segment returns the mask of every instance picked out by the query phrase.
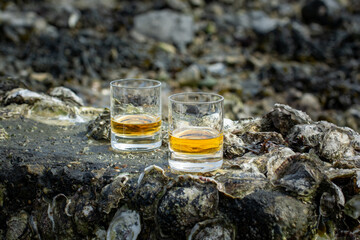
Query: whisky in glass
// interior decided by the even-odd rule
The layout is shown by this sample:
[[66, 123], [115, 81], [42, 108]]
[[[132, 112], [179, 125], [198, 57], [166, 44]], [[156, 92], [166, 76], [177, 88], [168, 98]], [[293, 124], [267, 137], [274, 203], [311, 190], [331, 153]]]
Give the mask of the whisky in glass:
[[170, 153], [169, 160], [169, 164], [172, 169], [184, 172], [206, 172], [215, 170], [221, 167], [223, 162], [223, 97], [217, 94], [203, 93], [182, 93], [169, 96], [169, 147]]
[[149, 151], [157, 148], [161, 146], [161, 84], [159, 81], [143, 79], [125, 79], [112, 81], [110, 85], [111, 91], [111, 145], [114, 150], [121, 151]]

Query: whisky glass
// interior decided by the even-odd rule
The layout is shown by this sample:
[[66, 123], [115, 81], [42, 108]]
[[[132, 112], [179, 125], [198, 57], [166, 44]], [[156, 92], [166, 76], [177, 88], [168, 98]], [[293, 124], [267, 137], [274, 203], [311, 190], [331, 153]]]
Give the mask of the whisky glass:
[[169, 159], [169, 164], [172, 169], [184, 172], [209, 172], [221, 168], [223, 161], [223, 97], [219, 95], [210, 93], [195, 92], [193, 93], [180, 93], [169, 96], [169, 148], [170, 152]]
[[148, 151], [153, 150], [161, 146], [162, 143], [161, 138], [161, 82], [155, 80], [145, 79], [121, 79], [110, 82], [110, 101], [111, 123], [111, 146], [116, 151]]

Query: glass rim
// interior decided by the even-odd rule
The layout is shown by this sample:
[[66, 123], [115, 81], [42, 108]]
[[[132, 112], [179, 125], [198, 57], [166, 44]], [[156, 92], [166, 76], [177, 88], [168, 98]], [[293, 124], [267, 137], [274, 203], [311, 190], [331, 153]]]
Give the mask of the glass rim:
[[[213, 93], [201, 92], [182, 92], [184, 93], [180, 93], [174, 94], [168, 97], [169, 101], [177, 103], [195, 104], [208, 104], [219, 103], [223, 101], [224, 99], [224, 97], [218, 94]], [[218, 97], [220, 98], [218, 100], [204, 101], [186, 101], [174, 100], [173, 97], [175, 97], [183, 95], [199, 95], [199, 94]]]
[[[136, 78], [126, 78], [124, 79], [117, 79], [110, 82], [110, 86], [112, 87], [116, 87], [130, 89], [135, 89], [139, 88], [140, 89], [149, 89], [159, 87], [161, 86], [161, 82], [157, 80], [150, 79]], [[129, 81], [140, 81], [156, 83], [152, 86], [136, 86], [138, 87], [133, 86], [119, 85], [115, 85], [116, 83], [127, 82]]]

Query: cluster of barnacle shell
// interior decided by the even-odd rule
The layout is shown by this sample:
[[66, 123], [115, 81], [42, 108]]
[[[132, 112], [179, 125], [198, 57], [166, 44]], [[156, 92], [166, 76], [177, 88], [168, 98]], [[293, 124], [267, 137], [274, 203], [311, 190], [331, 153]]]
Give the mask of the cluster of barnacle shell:
[[[360, 200], [358, 195], [360, 188], [360, 135], [355, 131], [326, 122], [313, 122], [308, 115], [285, 105], [277, 104], [272, 111], [261, 118], [246, 119], [235, 122], [225, 118], [224, 131], [224, 154], [226, 159], [222, 169], [202, 176], [188, 175], [173, 176], [157, 166], [150, 166], [140, 175], [122, 175], [103, 189], [102, 209], [108, 213], [123, 203], [127, 203], [128, 210], [123, 210], [115, 215], [108, 229], [111, 239], [135, 239], [134, 236], [152, 239], [173, 239], [177, 238], [200, 239], [308, 239], [316, 237], [330, 239], [343, 235], [356, 235], [360, 210]], [[135, 226], [130, 227], [122, 221], [124, 214], [133, 214], [133, 225], [141, 224], [140, 234]], [[132, 234], [125, 236], [123, 230], [119, 231], [119, 223]]]
[[304, 113], [283, 105], [277, 104], [274, 110], [261, 118], [241, 120], [237, 122], [225, 120], [224, 136], [225, 136], [224, 150], [226, 158], [222, 169], [202, 175], [175, 175], [156, 166], [149, 166], [141, 174], [133, 173], [122, 173], [102, 188], [101, 193], [97, 194], [89, 188], [80, 189], [72, 198], [60, 194], [46, 205], [40, 205], [29, 218], [33, 229], [46, 239], [51, 237], [55, 233], [63, 239], [71, 239], [75, 231], [82, 236], [92, 235], [94, 239], [256, 239], [332, 239], [343, 236], [359, 237], [358, 231], [360, 212], [360, 146], [360, 134], [348, 128], [343, 128], [327, 122], [314, 122]]

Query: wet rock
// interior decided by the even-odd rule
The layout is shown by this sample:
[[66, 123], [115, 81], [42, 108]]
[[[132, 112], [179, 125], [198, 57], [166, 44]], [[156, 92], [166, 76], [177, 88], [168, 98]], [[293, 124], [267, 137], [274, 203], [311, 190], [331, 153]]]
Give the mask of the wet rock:
[[159, 11], [153, 11], [139, 15], [134, 17], [134, 24], [135, 30], [143, 34], [156, 39], [163, 41], [172, 42], [176, 44], [180, 49], [184, 50], [185, 46], [192, 41], [194, 32], [193, 23], [192, 17], [177, 13], [170, 10], [163, 10]]
[[144, 220], [147, 220], [155, 218], [157, 209], [158, 202], [165, 192], [165, 187], [170, 180], [165, 174], [165, 172], [162, 168], [155, 166], [148, 166], [139, 177], [138, 182], [138, 186], [135, 198], [139, 209], [140, 209]]
[[[304, 238], [309, 235], [309, 230], [315, 221], [308, 217], [311, 215], [312, 211], [311, 207], [298, 201], [293, 198], [274, 192], [262, 191], [260, 190], [243, 198], [240, 202], [241, 210], [239, 209], [237, 213], [239, 218], [238, 231], [238, 237], [245, 239], [261, 239]], [[260, 221], [263, 224], [259, 224]]]
[[72, 91], [70, 89], [63, 87], [57, 87], [53, 89], [49, 94], [51, 96], [58, 98], [67, 103], [73, 104], [79, 106], [83, 106], [84, 104], [83, 100]]
[[185, 230], [192, 226], [198, 222], [214, 217], [217, 207], [219, 199], [217, 190], [213, 183], [209, 182], [202, 185], [200, 180], [193, 179], [189, 176], [179, 177], [178, 181], [167, 191], [160, 201], [157, 211], [157, 221], [160, 225], [162, 234], [174, 237], [184, 236]]
[[98, 206], [97, 199], [95, 195], [88, 187], [80, 187], [75, 194], [71, 199], [71, 203], [67, 207], [65, 210], [68, 214], [74, 217], [74, 221], [76, 225], [76, 228], [79, 234], [83, 236], [88, 236], [94, 232], [94, 226], [99, 219]]

